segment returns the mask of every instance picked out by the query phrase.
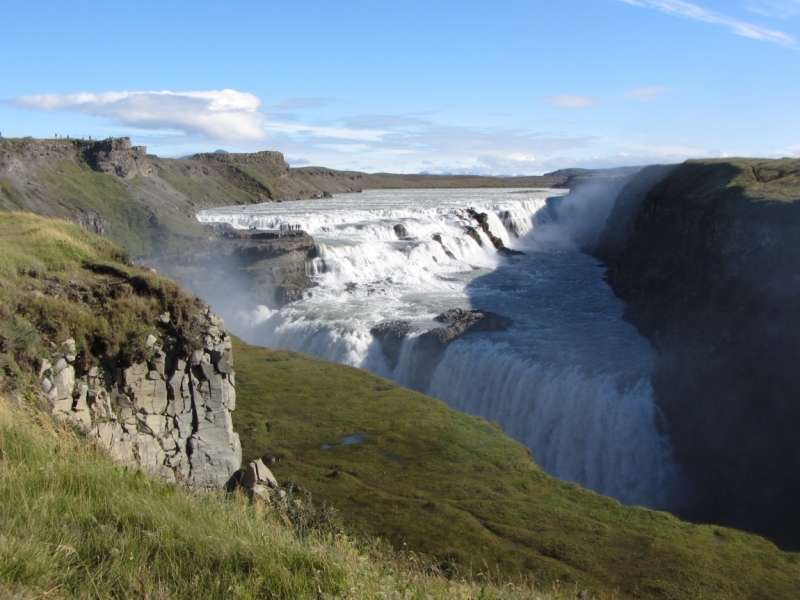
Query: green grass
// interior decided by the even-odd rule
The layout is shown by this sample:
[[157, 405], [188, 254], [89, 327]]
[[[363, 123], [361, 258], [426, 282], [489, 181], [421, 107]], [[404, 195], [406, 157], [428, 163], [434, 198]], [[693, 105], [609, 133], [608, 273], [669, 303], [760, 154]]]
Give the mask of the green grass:
[[131, 201], [130, 195], [124, 184], [116, 177], [94, 171], [86, 164], [64, 160], [57, 163], [56, 170], [43, 170], [39, 175], [41, 194], [45, 200], [57, 195], [82, 211], [94, 210], [108, 220], [111, 228], [108, 235], [113, 241], [127, 249], [135, 255], [144, 251], [153, 232], [147, 232], [149, 221], [149, 215], [144, 206]]
[[[453, 581], [424, 575], [421, 562], [412, 555], [393, 556], [377, 547], [359, 547], [345, 536], [311, 532], [299, 533], [283, 508], [249, 504], [239, 495], [227, 498], [222, 494], [195, 494], [186, 489], [148, 479], [140, 472], [118, 467], [78, 435], [34, 409], [14, 407], [0, 397], [0, 596], [12, 598], [239, 598], [243, 599], [362, 598], [556, 598], [554, 594]], [[557, 597], [575, 597], [572, 588]]]
[[[205, 305], [186, 293], [174, 282], [130, 263], [124, 251], [104, 238], [87, 234], [75, 225], [26, 213], [0, 213], [0, 348], [4, 356], [0, 363], [0, 388], [12, 389], [26, 385], [41, 359], [57, 359], [59, 350], [50, 348], [51, 343], [57, 347], [68, 338], [75, 338], [78, 354], [77, 369], [87, 369], [91, 366], [124, 366], [145, 357], [148, 352], [144, 344], [147, 335], [155, 330], [157, 316], [168, 310], [174, 324], [190, 335], [192, 322]], [[186, 344], [198, 344], [184, 335]]]
[[[758, 537], [722, 528], [687, 524], [666, 513], [623, 507], [617, 502], [548, 476], [532, 461], [526, 448], [506, 437], [495, 424], [448, 409], [443, 403], [404, 389], [367, 372], [293, 353], [249, 346], [237, 340], [234, 350], [237, 384], [237, 408], [233, 415], [247, 461], [269, 452], [282, 459], [272, 468], [278, 479], [305, 486], [320, 501], [330, 502], [340, 510], [345, 520], [369, 534], [386, 537], [397, 547], [430, 554], [445, 568], [462, 574], [488, 565], [510, 581], [521, 575], [540, 582], [559, 580], [594, 590], [614, 589], [641, 598], [787, 598], [800, 583], [800, 555], [781, 552], [772, 544]], [[322, 444], [335, 445], [343, 436], [365, 433], [364, 443], [323, 449]]]
[[230, 168], [235, 172], [251, 180], [249, 184], [259, 192], [266, 193], [269, 198], [277, 198], [272, 184], [268, 178], [254, 169], [242, 164], [238, 164]]

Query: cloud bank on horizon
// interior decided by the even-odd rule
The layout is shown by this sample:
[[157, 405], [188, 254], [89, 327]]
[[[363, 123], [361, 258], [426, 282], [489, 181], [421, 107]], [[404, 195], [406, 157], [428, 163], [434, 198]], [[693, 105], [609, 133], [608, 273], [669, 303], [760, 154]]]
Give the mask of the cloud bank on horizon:
[[[314, 163], [344, 168], [342, 156], [370, 155], [372, 164], [362, 168], [387, 171], [387, 166], [404, 161], [411, 165], [409, 172], [423, 171], [468, 174], [533, 174], [575, 165], [579, 162], [567, 156], [572, 150], [589, 148], [599, 140], [595, 137], [492, 127], [474, 127], [445, 125], [422, 117], [387, 115], [361, 115], [342, 118], [335, 124], [302, 123], [295, 111], [326, 105], [330, 99], [290, 98], [264, 107], [262, 101], [251, 93], [227, 89], [203, 91], [124, 91], [120, 92], [28, 95], [12, 99], [10, 103], [19, 108], [47, 112], [69, 111], [113, 120], [118, 125], [132, 128], [161, 147], [175, 147], [177, 156], [185, 142], [233, 144], [241, 151], [263, 150], [264, 144], [279, 145], [291, 164], [298, 166]], [[636, 155], [633, 161], [642, 163], [686, 158], [706, 154], [702, 149], [632, 144], [628, 146]], [[539, 99], [544, 103], [564, 109], [586, 109], [602, 104], [599, 99], [566, 94]], [[618, 97], [639, 101], [651, 101], [670, 90], [661, 86], [626, 91]], [[598, 157], [580, 162], [595, 167], [613, 166], [631, 156], [621, 150], [610, 157]]]
[[[4, 135], [50, 137], [52, 131], [97, 137], [128, 135], [163, 157], [220, 149], [236, 152], [279, 150], [294, 164], [366, 171], [537, 174], [567, 167], [607, 167], [729, 155], [800, 156], [800, 118], [795, 110], [800, 84], [796, 77], [800, 32], [800, 0], [564, 0], [555, 4], [500, 0], [490, 6], [478, 0], [446, 0], [433, 4], [412, 0], [402, 8], [389, 3], [365, 11], [354, 5], [317, 5], [309, 12], [307, 0], [277, 5], [249, 4], [246, 22], [228, 13], [213, 13], [211, 0], [198, 0], [191, 27], [185, 27], [186, 12], [159, 7], [159, 19], [131, 16], [116, 5], [103, 12], [78, 9], [56, 13], [44, 9], [47, 0], [32, 0], [7, 6], [3, 15], [16, 24], [0, 38], [0, 52], [10, 55], [40, 29], [40, 43], [0, 65], [0, 129]], [[89, 38], [113, 24], [119, 39], [136, 39], [147, 33], [149, 44], [110, 44], [86, 67], [85, 48], [71, 42], [74, 30]], [[258, 23], [266, 19], [278, 24], [267, 41]]]
[[74, 111], [97, 117], [109, 117], [126, 126], [155, 131], [173, 131], [191, 135], [202, 135], [211, 140], [227, 142], [237, 142], [267, 139], [264, 127], [264, 117], [258, 110], [262, 102], [252, 94], [226, 89], [207, 91], [179, 92], [164, 91], [154, 92], [127, 91], [96, 94], [90, 93], [81, 93], [65, 95], [47, 94], [23, 96], [14, 99], [10, 102], [17, 107], [49, 112], [62, 111]]

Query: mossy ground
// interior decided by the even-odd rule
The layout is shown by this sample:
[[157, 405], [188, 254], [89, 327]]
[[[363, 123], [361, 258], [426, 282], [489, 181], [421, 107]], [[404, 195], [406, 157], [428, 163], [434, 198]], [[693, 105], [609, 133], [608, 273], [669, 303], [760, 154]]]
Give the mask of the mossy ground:
[[[521, 576], [541, 582], [561, 581], [598, 591], [613, 589], [640, 598], [787, 598], [800, 583], [800, 555], [780, 552], [774, 545], [758, 537], [723, 528], [687, 524], [666, 513], [630, 507], [546, 475], [531, 459], [527, 449], [506, 437], [495, 424], [448, 409], [443, 403], [404, 389], [367, 372], [289, 352], [249, 346], [237, 340], [234, 347], [238, 402], [233, 421], [241, 437], [245, 459], [254, 459], [268, 452], [281, 459], [272, 468], [278, 479], [308, 488], [317, 500], [333, 503], [347, 521], [369, 534], [383, 536], [396, 546], [435, 556], [438, 564], [459, 573], [490, 569], [511, 580]], [[363, 435], [363, 444], [340, 445], [342, 436]]]

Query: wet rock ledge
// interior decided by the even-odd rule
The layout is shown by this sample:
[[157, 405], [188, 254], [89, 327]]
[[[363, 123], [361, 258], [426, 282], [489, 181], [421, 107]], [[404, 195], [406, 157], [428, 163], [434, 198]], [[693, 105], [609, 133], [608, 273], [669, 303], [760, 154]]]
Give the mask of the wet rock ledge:
[[[408, 370], [416, 374], [415, 380], [408, 385], [413, 389], [424, 392], [427, 390], [433, 372], [441, 361], [448, 345], [457, 339], [469, 333], [480, 332], [505, 331], [514, 324], [513, 320], [495, 313], [479, 310], [451, 309], [436, 316], [434, 320], [449, 326], [427, 330], [420, 335], [417, 347], [412, 358], [416, 368]], [[399, 361], [403, 343], [406, 338], [419, 331], [406, 321], [391, 321], [378, 324], [369, 331], [380, 345], [383, 353], [392, 371], [396, 367]]]
[[274, 309], [301, 298], [303, 291], [312, 285], [309, 262], [317, 255], [314, 238], [302, 231], [254, 230], [235, 230], [227, 226], [207, 226], [208, 235], [204, 240], [176, 252], [147, 257], [144, 263], [176, 281], [196, 295], [203, 298], [215, 307], [230, 307], [232, 295], [236, 297], [239, 306], [262, 304]]

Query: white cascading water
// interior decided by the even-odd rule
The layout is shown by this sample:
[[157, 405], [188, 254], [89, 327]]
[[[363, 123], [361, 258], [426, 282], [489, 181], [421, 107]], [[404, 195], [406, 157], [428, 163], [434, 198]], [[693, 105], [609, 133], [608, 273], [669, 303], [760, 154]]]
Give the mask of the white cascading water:
[[[506, 331], [468, 334], [450, 344], [423, 391], [442, 400], [455, 409], [497, 421], [508, 435], [531, 448], [536, 461], [549, 473], [628, 503], [668, 509], [677, 503], [678, 478], [668, 439], [662, 433], [650, 383], [655, 355], [648, 342], [621, 318], [624, 306], [603, 280], [603, 270], [595, 259], [579, 252], [573, 240], [582, 211], [570, 206], [562, 224], [547, 199], [564, 193], [552, 189], [521, 192], [498, 189], [372, 191], [327, 199], [211, 209], [197, 215], [202, 222], [227, 222], [238, 228], [283, 229], [296, 224], [315, 238], [319, 256], [310, 267], [316, 284], [301, 300], [274, 312], [261, 305], [233, 314], [229, 307], [215, 307], [248, 342], [290, 350], [367, 369], [405, 385], [416, 382], [412, 358], [418, 337], [411, 335], [404, 342], [394, 369], [369, 330], [382, 321], [407, 321], [421, 331], [442, 325], [432, 318], [450, 308], [478, 308], [514, 319], [514, 325]], [[470, 208], [487, 214], [490, 232], [526, 255], [506, 258], [497, 253], [489, 239], [465, 211]], [[484, 242], [482, 247], [466, 233], [465, 226], [474, 226]], [[394, 226], [403, 225], [405, 239], [399, 239]]]

